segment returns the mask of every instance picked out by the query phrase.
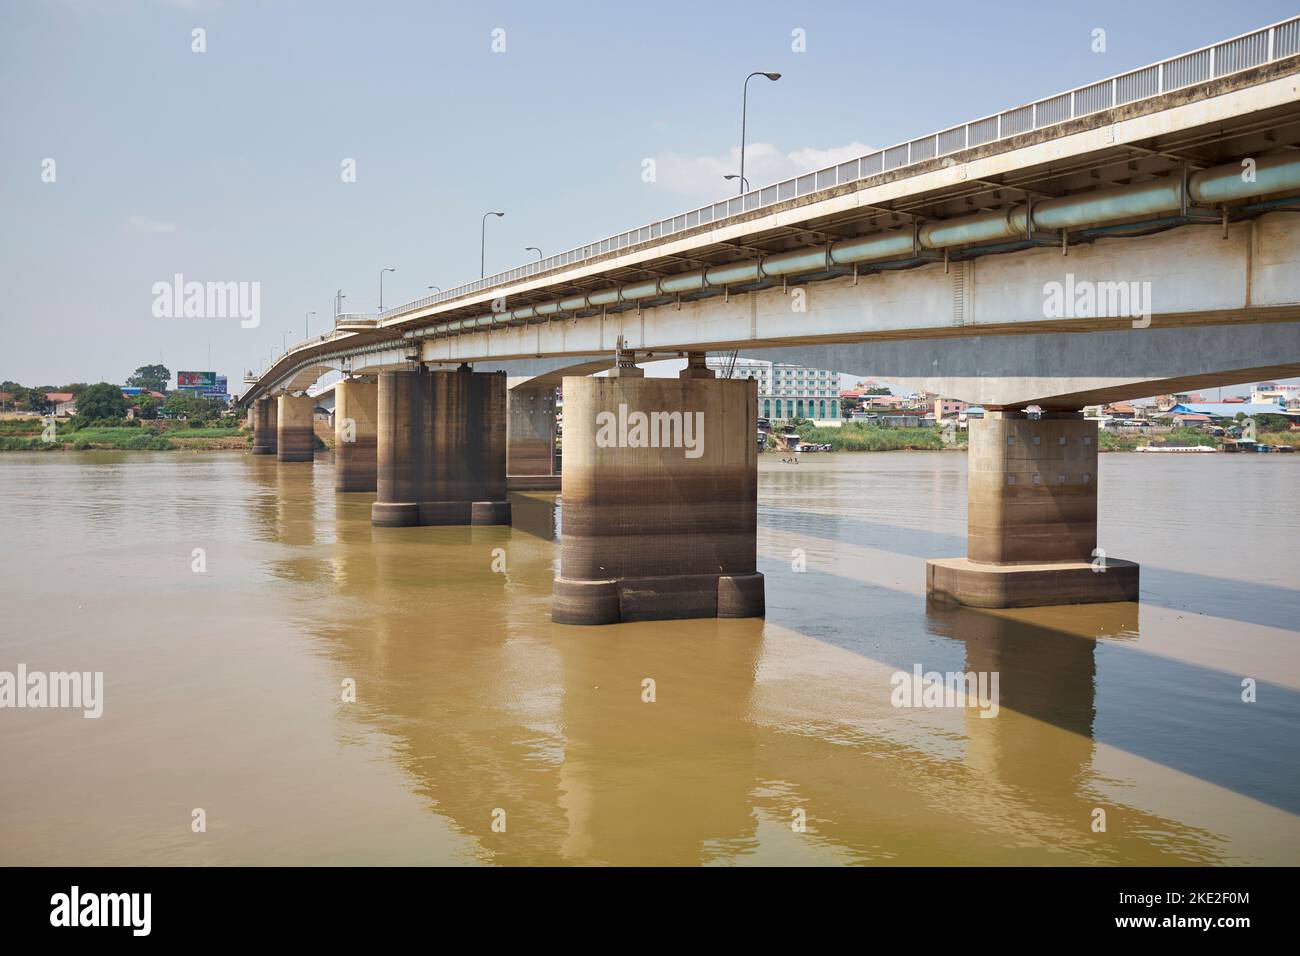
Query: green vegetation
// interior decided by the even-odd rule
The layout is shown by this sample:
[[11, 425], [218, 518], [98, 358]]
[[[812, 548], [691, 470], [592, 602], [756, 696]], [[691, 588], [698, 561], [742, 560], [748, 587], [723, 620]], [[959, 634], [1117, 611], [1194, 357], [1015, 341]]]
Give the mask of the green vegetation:
[[171, 430], [167, 432], [170, 438], [185, 440], [192, 439], [225, 438], [237, 437], [244, 434], [252, 435], [241, 428], [233, 426], [228, 427], [220, 426], [205, 427], [192, 427], [188, 429]]
[[[817, 427], [808, 422], [794, 422], [790, 423], [805, 443], [830, 444], [832, 450], [857, 451], [923, 450], [942, 450], [948, 447], [943, 443], [941, 429], [933, 427], [898, 428], [885, 427], [856, 422], [846, 422], [840, 427]], [[956, 432], [957, 446], [965, 446], [966, 432]]]
[[87, 427], [75, 430], [69, 437], [72, 441], [74, 449], [81, 450], [92, 448], [107, 448], [123, 450], [170, 450], [176, 447], [169, 439], [149, 429], [121, 427]]
[[119, 386], [103, 382], [89, 386], [77, 399], [77, 416], [87, 422], [108, 419], [121, 419], [125, 416], [129, 407]]
[[0, 420], [0, 451], [61, 450], [68, 447], [74, 449], [155, 450], [237, 448], [245, 447], [251, 440], [251, 435], [244, 429], [235, 425], [206, 426], [201, 422], [159, 422], [156, 426], [144, 427], [139, 420], [108, 419], [96, 422], [84, 422], [75, 417], [56, 421], [55, 441], [43, 440], [47, 420], [39, 418]]
[[141, 366], [126, 380], [126, 388], [142, 388], [150, 391], [165, 392], [170, 380], [171, 374], [168, 368], [160, 364]]
[[183, 418], [193, 422], [208, 422], [220, 416], [226, 405], [218, 400], [182, 391], [170, 393], [161, 407], [161, 411], [171, 418]]
[[[1257, 434], [1286, 432], [1290, 429], [1291, 419], [1284, 415], [1263, 413], [1254, 416]], [[1237, 421], [1239, 422], [1247, 417], [1243, 414], [1238, 412]]]
[[1169, 432], [1155, 435], [1139, 434], [1117, 434], [1104, 428], [1099, 430], [1098, 446], [1100, 451], [1129, 451], [1152, 444], [1166, 444], [1196, 446], [1218, 447], [1222, 446], [1222, 439], [1195, 428], [1176, 428]]

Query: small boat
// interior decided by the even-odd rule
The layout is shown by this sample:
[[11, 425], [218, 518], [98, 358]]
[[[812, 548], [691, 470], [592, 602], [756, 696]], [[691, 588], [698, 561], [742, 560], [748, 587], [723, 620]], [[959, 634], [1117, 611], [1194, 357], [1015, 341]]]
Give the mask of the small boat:
[[1212, 446], [1192, 445], [1177, 445], [1159, 446], [1149, 445], [1135, 448], [1134, 451], [1141, 453], [1215, 453], [1216, 449]]

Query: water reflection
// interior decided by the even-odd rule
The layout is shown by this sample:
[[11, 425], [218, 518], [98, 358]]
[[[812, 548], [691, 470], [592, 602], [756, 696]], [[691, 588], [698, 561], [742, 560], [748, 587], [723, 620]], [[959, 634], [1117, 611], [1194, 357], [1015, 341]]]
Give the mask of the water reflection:
[[[586, 629], [549, 621], [558, 521], [554, 494], [512, 495], [514, 527], [372, 529], [367, 494], [335, 495], [327, 458], [305, 467], [249, 456], [175, 458], [151, 455], [90, 465], [17, 455], [0, 500], [0, 522], [15, 533], [1, 544], [18, 601], [5, 606], [18, 628], [0, 644], [8, 660], [33, 659], [32, 633], [51, 663], [88, 653], [118, 676], [99, 738], [36, 714], [22, 725], [0, 720], [0, 760], [17, 769], [0, 795], [1, 862], [40, 858], [69, 862], [437, 862], [597, 864], [843, 863], [902, 864], [1300, 862], [1300, 852], [1293, 636], [1244, 622], [1176, 618], [1163, 606], [1110, 605], [1000, 612], [929, 606], [915, 587], [934, 542], [961, 536], [962, 508], [951, 500], [957, 456], [850, 456], [762, 475], [763, 571], [769, 578], [767, 621], [681, 621]], [[928, 669], [999, 672], [1000, 714], [891, 707], [891, 674], [917, 663]], [[198, 788], [220, 822], [199, 847], [167, 828]], [[78, 611], [51, 599], [58, 582], [17, 557], [41, 551], [41, 543], [78, 583]], [[119, 606], [123, 575], [150, 582], [155, 627], [143, 632]], [[1288, 527], [1276, 514], [1243, 532], [1288, 563]], [[211, 549], [208, 577], [190, 574], [185, 558], [196, 541]], [[1273, 580], [1254, 616], [1276, 618], [1288, 610]], [[1260, 678], [1258, 703], [1240, 702], [1241, 663]], [[88, 535], [115, 542], [112, 554], [77, 546]], [[168, 803], [131, 816], [146, 789]], [[75, 491], [88, 479], [106, 501], [89, 505]], [[84, 775], [96, 782], [95, 807], [77, 798]], [[1153, 507], [1147, 499], [1124, 519], [1141, 524]], [[340, 699], [344, 680], [356, 681], [356, 703]], [[806, 551], [807, 570], [792, 570], [792, 549]], [[1106, 832], [1092, 830], [1096, 808], [1107, 812]], [[119, 773], [121, 753], [132, 754], [132, 773]]]

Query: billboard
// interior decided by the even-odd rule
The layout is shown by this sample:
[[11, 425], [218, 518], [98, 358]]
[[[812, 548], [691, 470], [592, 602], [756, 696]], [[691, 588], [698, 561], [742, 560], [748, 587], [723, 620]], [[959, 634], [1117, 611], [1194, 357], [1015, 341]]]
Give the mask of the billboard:
[[216, 373], [211, 371], [177, 371], [177, 388], [198, 388], [206, 390], [214, 389], [216, 385]]

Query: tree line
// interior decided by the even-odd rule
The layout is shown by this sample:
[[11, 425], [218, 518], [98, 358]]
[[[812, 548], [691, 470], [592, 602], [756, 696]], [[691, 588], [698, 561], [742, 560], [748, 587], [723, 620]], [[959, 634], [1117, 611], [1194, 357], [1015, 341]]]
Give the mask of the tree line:
[[[139, 367], [128, 377], [124, 387], [108, 383], [74, 383], [62, 386], [27, 386], [11, 381], [0, 382], [0, 391], [8, 396], [0, 400], [0, 411], [26, 411], [44, 415], [54, 412], [56, 404], [47, 397], [52, 393], [71, 393], [76, 406], [76, 419], [83, 423], [103, 423], [123, 420], [131, 408], [136, 408], [136, 418], [151, 420], [161, 417], [186, 419], [192, 422], [206, 422], [218, 417], [227, 408], [223, 402], [185, 390], [166, 391], [172, 375], [166, 365], [156, 364]], [[162, 399], [147, 393], [127, 398], [122, 392], [122, 387], [143, 389], [164, 394]]]

